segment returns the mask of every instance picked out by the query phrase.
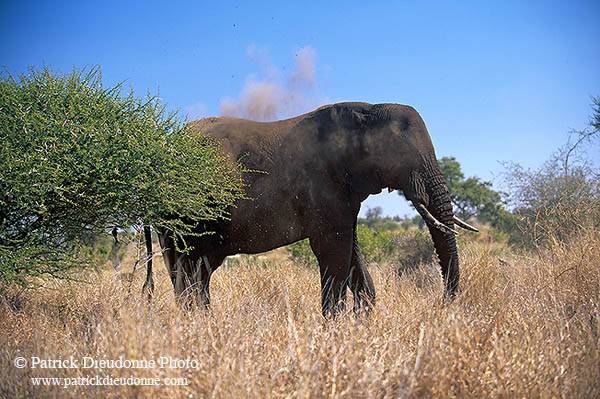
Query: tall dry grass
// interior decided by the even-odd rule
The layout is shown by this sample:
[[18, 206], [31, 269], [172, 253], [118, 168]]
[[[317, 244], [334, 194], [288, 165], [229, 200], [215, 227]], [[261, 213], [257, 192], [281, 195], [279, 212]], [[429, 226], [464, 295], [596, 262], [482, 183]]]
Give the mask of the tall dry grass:
[[[126, 397], [253, 398], [385, 398], [472, 397], [592, 398], [600, 396], [600, 348], [598, 339], [600, 286], [600, 238], [593, 231], [568, 244], [557, 244], [548, 251], [521, 257], [497, 245], [475, 242], [462, 246], [461, 293], [452, 304], [441, 303], [442, 286], [439, 273], [433, 264], [399, 276], [392, 265], [370, 267], [378, 293], [376, 308], [367, 320], [357, 319], [350, 313], [330, 322], [321, 317], [318, 271], [296, 265], [285, 259], [246, 259], [215, 272], [211, 286], [213, 303], [210, 311], [181, 312], [175, 307], [169, 281], [161, 266], [157, 267], [157, 296], [149, 308], [140, 297], [143, 274], [136, 275], [131, 293], [128, 282], [109, 272], [85, 276], [91, 283], [52, 282], [48, 288], [27, 292], [5, 291], [0, 306], [0, 395], [6, 397], [96, 397], [105, 399]], [[15, 368], [15, 357], [58, 359], [81, 359], [86, 356], [96, 359], [158, 359], [162, 356], [195, 361], [198, 367], [129, 369], [65, 369]], [[34, 386], [30, 377], [74, 377], [95, 375], [121, 377], [181, 377], [187, 386]]]

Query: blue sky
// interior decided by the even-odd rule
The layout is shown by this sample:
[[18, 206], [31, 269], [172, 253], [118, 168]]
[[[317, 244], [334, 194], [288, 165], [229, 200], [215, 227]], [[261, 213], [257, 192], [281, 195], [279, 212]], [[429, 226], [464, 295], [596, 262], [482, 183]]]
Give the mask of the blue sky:
[[[516, 161], [527, 167], [537, 167], [566, 140], [568, 130], [585, 128], [591, 112], [591, 96], [600, 96], [600, 1], [407, 2], [403, 1], [259, 2], [223, 1], [217, 2], [27, 1], [0, 1], [0, 63], [12, 73], [24, 72], [28, 65], [48, 65], [66, 72], [73, 67], [100, 64], [107, 86], [125, 79], [139, 95], [160, 90], [161, 99], [193, 117], [221, 114], [223, 101], [243, 102], [247, 92], [260, 85], [274, 87], [293, 102], [277, 113], [278, 118], [309, 111], [312, 106], [341, 101], [392, 102], [414, 105], [427, 124], [438, 156], [456, 156], [467, 176], [475, 175], [492, 182], [501, 190], [499, 174], [503, 169], [498, 161]], [[387, 215], [411, 213], [409, 207], [395, 193], [369, 197], [366, 206], [382, 206]], [[306, 69], [298, 100], [291, 83], [303, 64]]]

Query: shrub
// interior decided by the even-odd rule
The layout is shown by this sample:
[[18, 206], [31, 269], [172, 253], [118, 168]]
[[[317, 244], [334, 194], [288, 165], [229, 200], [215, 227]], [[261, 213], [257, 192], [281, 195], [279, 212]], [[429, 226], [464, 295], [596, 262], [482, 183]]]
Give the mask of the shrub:
[[[525, 247], [534, 247], [538, 248], [548, 245], [555, 245], [556, 241], [568, 241], [582, 231], [597, 230], [600, 226], [600, 170], [594, 168], [592, 160], [586, 153], [600, 136], [600, 97], [593, 99], [593, 115], [587, 128], [581, 131], [572, 131], [566, 144], [560, 148], [538, 170], [525, 170], [517, 163], [505, 163], [505, 178], [511, 192], [511, 203], [518, 218], [509, 221], [508, 230], [511, 235], [511, 241]], [[587, 149], [581, 144], [588, 144]]]
[[316, 258], [314, 255], [310, 246], [309, 239], [303, 239], [287, 246], [287, 249], [292, 259], [297, 262], [304, 265], [317, 267], [318, 265]]
[[[416, 230], [409, 233], [402, 231], [380, 231], [372, 229], [364, 225], [357, 225], [357, 235], [361, 252], [367, 264], [376, 263], [393, 262], [391, 263], [399, 262], [402, 268], [412, 267], [422, 263], [426, 263], [430, 261], [434, 251], [433, 244], [430, 237], [427, 233]], [[316, 266], [317, 262], [310, 247], [309, 240], [305, 239], [292, 244], [287, 247], [290, 255], [294, 260], [305, 265]]]
[[399, 254], [399, 270], [401, 274], [404, 271], [414, 269], [420, 265], [431, 262], [435, 252], [434, 246], [430, 236], [427, 232], [418, 230], [398, 238], [397, 241], [397, 250]]
[[404, 234], [400, 232], [385, 231], [375, 230], [363, 225], [357, 225], [357, 235], [360, 249], [367, 263], [380, 263], [393, 258], [397, 255], [397, 244], [396, 239]]
[[568, 239], [582, 229], [593, 227], [600, 228], [600, 181], [594, 174], [582, 167], [574, 167], [567, 174], [558, 169], [557, 160], [551, 160], [546, 163], [538, 170], [524, 170], [519, 164], [510, 164], [508, 176], [513, 192], [512, 198], [516, 208], [515, 214], [519, 216], [516, 226], [518, 230], [512, 232], [512, 242], [525, 246], [543, 246], [555, 239], [563, 241]]
[[56, 73], [48, 67], [37, 69], [32, 67], [16, 79], [6, 71], [1, 74], [0, 89], [0, 243], [0, 282], [16, 282], [27, 285], [27, 277], [57, 276], [65, 278], [66, 272], [94, 264], [86, 248], [86, 238], [113, 228], [128, 229], [133, 225], [151, 224], [172, 229], [179, 237], [189, 233], [199, 220], [212, 220], [226, 216], [228, 206], [243, 194], [240, 168], [230, 163], [215, 142], [204, 136], [191, 136], [175, 113], [169, 114], [156, 97], [137, 98], [131, 92], [123, 97], [121, 84], [103, 89], [100, 68], [75, 69], [69, 74]]

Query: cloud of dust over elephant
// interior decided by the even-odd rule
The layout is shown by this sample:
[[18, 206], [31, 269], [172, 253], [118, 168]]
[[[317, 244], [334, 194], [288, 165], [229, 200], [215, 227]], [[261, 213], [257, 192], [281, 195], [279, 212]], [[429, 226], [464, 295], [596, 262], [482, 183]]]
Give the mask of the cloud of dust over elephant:
[[316, 82], [317, 71], [316, 64], [316, 52], [311, 46], [305, 46], [294, 54], [294, 66], [291, 72], [284, 78], [282, 73], [269, 61], [267, 52], [250, 45], [248, 49], [248, 56], [256, 61], [262, 69], [261, 74], [252, 74], [247, 77], [243, 87], [237, 99], [225, 98], [221, 100], [220, 109], [222, 115], [239, 117], [261, 121], [268, 121], [297, 115], [311, 110], [327, 102], [327, 98], [320, 94]]

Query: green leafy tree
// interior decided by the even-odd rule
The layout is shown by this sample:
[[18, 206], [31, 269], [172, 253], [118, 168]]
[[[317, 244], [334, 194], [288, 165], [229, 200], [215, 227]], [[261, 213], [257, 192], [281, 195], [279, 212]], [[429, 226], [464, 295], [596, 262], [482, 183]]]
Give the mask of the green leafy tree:
[[473, 177], [465, 178], [459, 163], [455, 157], [443, 157], [439, 162], [441, 168], [443, 172], [450, 194], [451, 200], [455, 208], [455, 213], [462, 219], [467, 220], [473, 217], [477, 217], [483, 221], [491, 221], [495, 219], [502, 208], [502, 193], [493, 190], [491, 182], [483, 181], [477, 177]]
[[382, 212], [383, 214], [383, 209], [380, 207], [379, 206], [372, 208], [368, 207], [366, 213], [366, 219], [372, 220], [373, 219], [377, 219], [381, 218]]
[[67, 272], [90, 265], [84, 238], [112, 229], [128, 229], [132, 226], [150, 225], [172, 229], [180, 238], [189, 235], [199, 220], [213, 220], [227, 216], [227, 208], [244, 193], [240, 166], [229, 161], [217, 143], [205, 136], [190, 134], [176, 114], [168, 113], [157, 97], [136, 98], [132, 92], [122, 96], [122, 84], [104, 89], [99, 68], [74, 69], [71, 73], [63, 74], [47, 67], [31, 69], [15, 78], [6, 71], [2, 72], [0, 88], [0, 281], [27, 284], [27, 277], [46, 276], [65, 277]]

